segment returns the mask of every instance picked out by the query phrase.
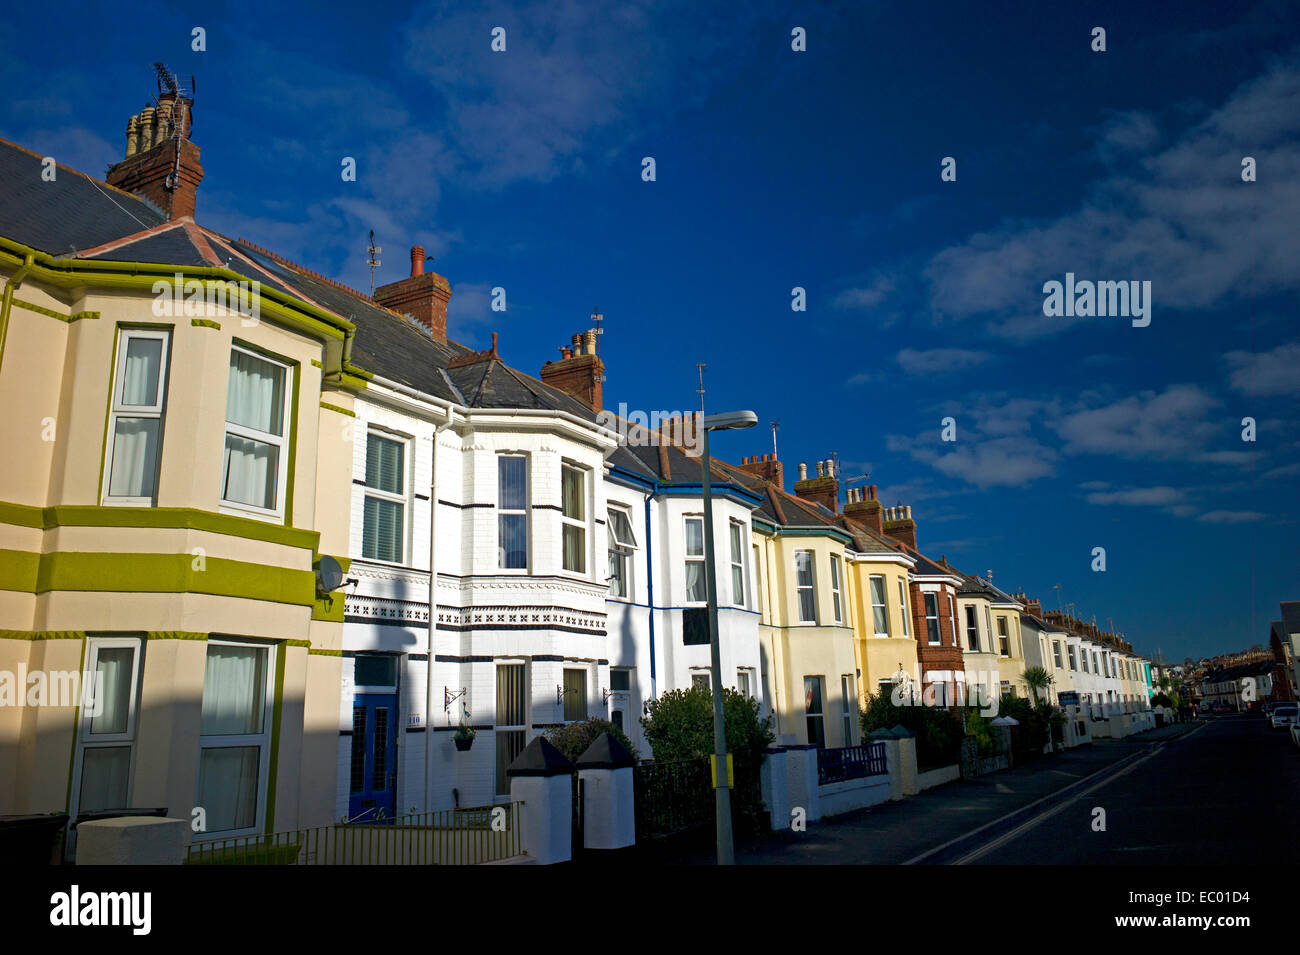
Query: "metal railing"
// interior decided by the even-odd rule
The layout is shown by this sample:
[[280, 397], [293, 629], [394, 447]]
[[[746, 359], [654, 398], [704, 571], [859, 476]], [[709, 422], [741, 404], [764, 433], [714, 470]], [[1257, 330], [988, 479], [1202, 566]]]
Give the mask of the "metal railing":
[[819, 785], [824, 785], [873, 776], [887, 774], [886, 750], [883, 741], [842, 748], [822, 749], [817, 750], [818, 779]]
[[207, 841], [190, 845], [185, 864], [198, 865], [471, 865], [502, 860], [522, 853], [520, 801], [487, 806], [404, 815], [383, 823], [347, 822], [270, 834]]

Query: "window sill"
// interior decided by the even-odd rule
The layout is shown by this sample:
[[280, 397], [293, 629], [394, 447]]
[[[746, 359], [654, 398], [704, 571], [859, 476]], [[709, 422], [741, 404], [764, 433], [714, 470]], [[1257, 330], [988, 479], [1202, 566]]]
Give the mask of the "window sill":
[[231, 502], [221, 501], [218, 506], [219, 513], [259, 520], [265, 523], [285, 526], [285, 520], [283, 512], [272, 512], [248, 506], [242, 506]]

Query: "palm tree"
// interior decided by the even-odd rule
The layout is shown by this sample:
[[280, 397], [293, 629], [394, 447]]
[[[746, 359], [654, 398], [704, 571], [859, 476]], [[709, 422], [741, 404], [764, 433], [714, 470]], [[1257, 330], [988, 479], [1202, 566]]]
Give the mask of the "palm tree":
[[1026, 669], [1023, 675], [1024, 682], [1030, 687], [1031, 695], [1036, 698], [1041, 692], [1042, 698], [1046, 700], [1049, 696], [1049, 688], [1055, 682], [1052, 676], [1044, 667], [1034, 666]]

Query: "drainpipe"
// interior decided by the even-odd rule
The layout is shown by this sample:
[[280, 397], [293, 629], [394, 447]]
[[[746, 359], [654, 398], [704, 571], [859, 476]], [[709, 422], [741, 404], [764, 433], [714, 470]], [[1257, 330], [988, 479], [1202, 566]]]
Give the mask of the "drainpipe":
[[425, 757], [425, 782], [424, 805], [425, 812], [431, 812], [431, 798], [433, 787], [433, 756], [434, 668], [437, 607], [436, 586], [436, 517], [438, 504], [437, 483], [437, 450], [439, 435], [451, 423], [451, 408], [443, 408], [446, 418], [442, 424], [435, 425], [431, 445], [430, 506], [429, 533], [430, 561], [428, 595], [428, 620], [426, 674]]
[[653, 583], [653, 570], [654, 566], [652, 544], [651, 503], [659, 487], [657, 481], [653, 488], [647, 493], [644, 505], [647, 566], [647, 595], [649, 630], [650, 662], [650, 699], [657, 699], [656, 653], [655, 642]]
[[21, 264], [5, 283], [2, 300], [0, 300], [0, 364], [2, 364], [5, 344], [14, 291], [22, 282], [34, 266], [34, 254], [28, 253]]

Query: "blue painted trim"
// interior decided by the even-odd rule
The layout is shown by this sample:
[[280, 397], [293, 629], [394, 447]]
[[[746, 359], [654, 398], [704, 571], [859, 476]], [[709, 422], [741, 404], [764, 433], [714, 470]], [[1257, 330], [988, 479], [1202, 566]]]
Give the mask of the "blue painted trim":
[[[761, 505], [763, 498], [737, 485], [724, 483], [712, 485], [711, 489], [712, 495], [732, 499], [738, 503], [747, 504], [756, 507]], [[654, 496], [679, 496], [702, 497], [703, 491], [703, 483], [675, 483], [667, 485], [658, 484]]]

